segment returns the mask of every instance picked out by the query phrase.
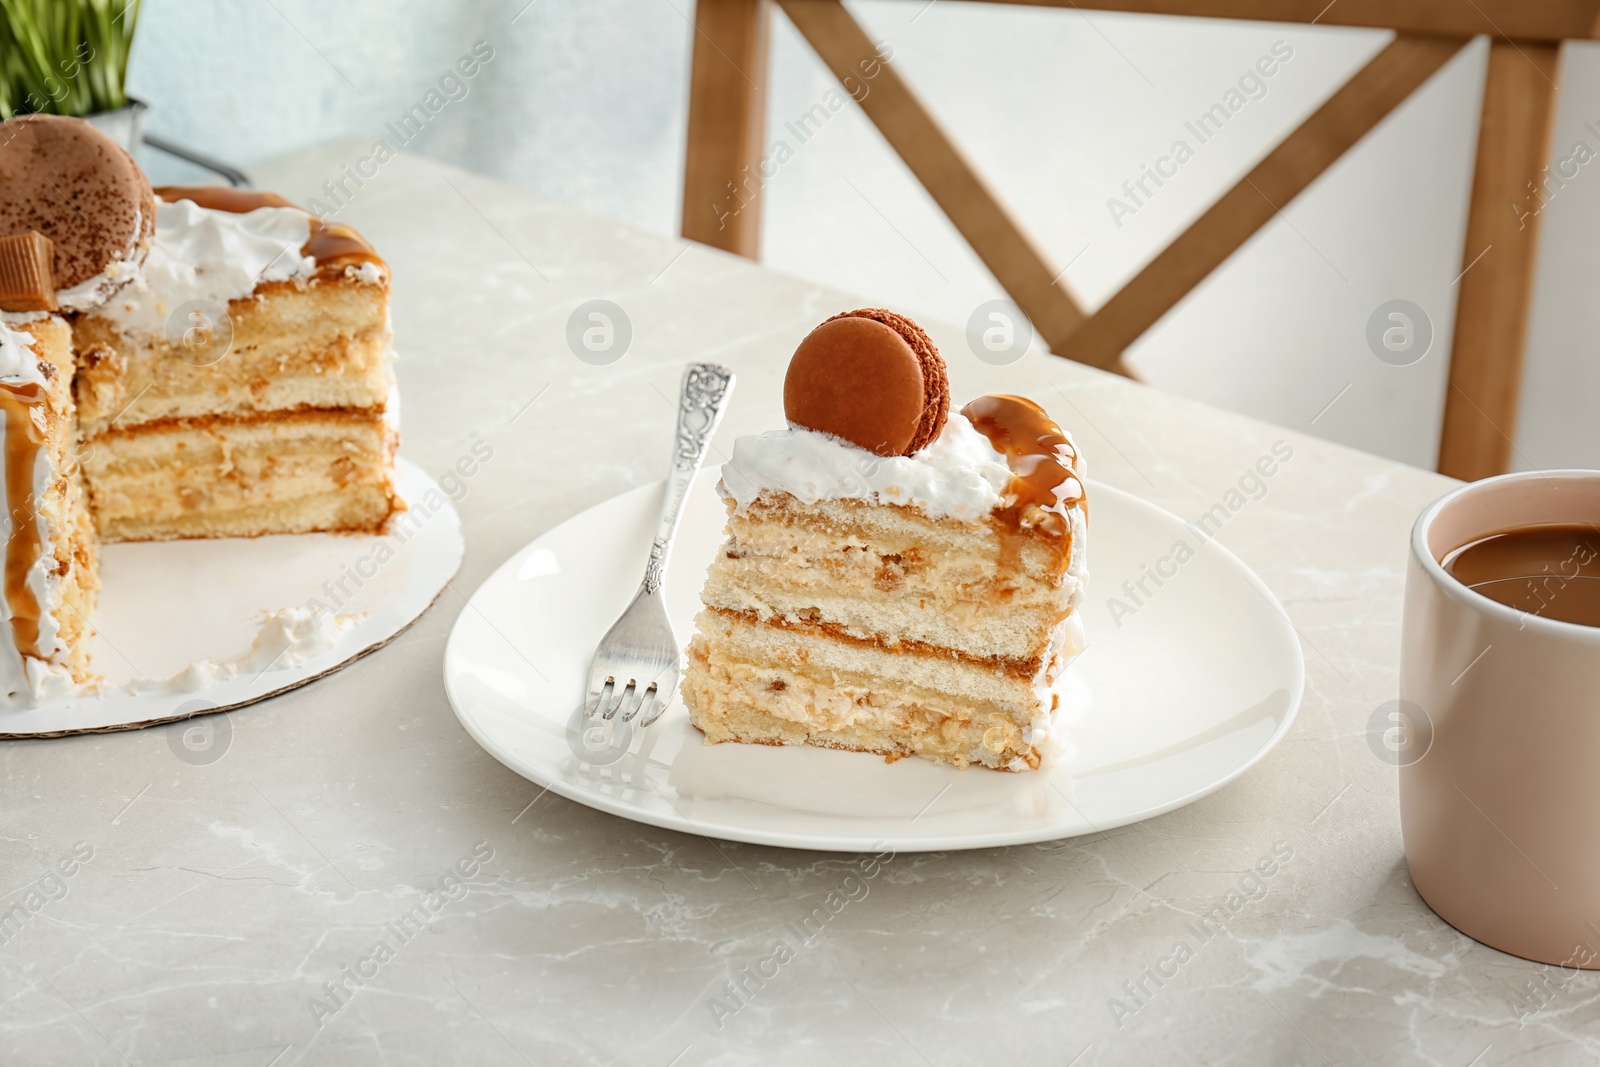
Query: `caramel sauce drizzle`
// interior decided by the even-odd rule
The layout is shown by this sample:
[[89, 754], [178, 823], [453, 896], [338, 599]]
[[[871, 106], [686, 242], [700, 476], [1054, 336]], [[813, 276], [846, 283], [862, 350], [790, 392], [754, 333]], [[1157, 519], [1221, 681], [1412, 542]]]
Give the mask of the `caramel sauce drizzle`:
[[45, 397], [42, 387], [31, 383], [19, 385], [0, 385], [0, 409], [5, 415], [4, 443], [6, 504], [12, 527], [5, 549], [4, 574], [4, 593], [10, 612], [15, 646], [22, 655], [39, 657], [41, 607], [33, 590], [28, 586], [28, 574], [43, 555], [44, 548], [38, 520], [39, 501], [33, 495], [33, 480], [39, 452], [44, 443], [44, 436], [32, 414]]
[[1077, 485], [1077, 494], [1063, 498], [1060, 503], [1067, 507], [1083, 498], [1083, 484], [1076, 471], [1079, 457], [1075, 447], [1040, 405], [1019, 395], [986, 395], [967, 404], [960, 411], [1005, 457], [1013, 475], [1005, 493], [1005, 505], [996, 516], [1013, 530], [1022, 530], [1025, 520], [1036, 529], [1058, 538], [1069, 535], [1069, 524], [1059, 512], [1042, 510], [1057, 505], [1056, 489], [1069, 481]]
[[[353, 228], [341, 223], [325, 221], [311, 215], [311, 232], [300, 252], [316, 261], [319, 274], [338, 274], [345, 266], [371, 263], [386, 268], [385, 262], [371, 245]], [[264, 207], [287, 207], [303, 210], [285, 198], [275, 193], [221, 186], [162, 186], [153, 190], [160, 199], [169, 202], [188, 199], [203, 208], [241, 214]]]

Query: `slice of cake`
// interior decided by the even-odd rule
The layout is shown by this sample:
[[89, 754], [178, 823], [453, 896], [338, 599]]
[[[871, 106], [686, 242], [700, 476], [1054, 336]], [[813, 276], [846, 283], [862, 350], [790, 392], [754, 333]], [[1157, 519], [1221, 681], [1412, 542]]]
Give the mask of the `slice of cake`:
[[77, 460], [72, 389], [71, 330], [62, 318], [44, 313], [0, 313], [0, 416], [3, 420], [5, 512], [3, 607], [6, 621], [0, 637], [0, 694], [26, 694], [30, 700], [66, 691], [90, 679], [87, 640], [91, 632], [88, 620], [98, 589], [97, 548]]
[[392, 385], [387, 269], [370, 245], [350, 228], [321, 222], [277, 195], [222, 188], [158, 188], [154, 240], [138, 277], [74, 324], [80, 426], [86, 445], [85, 471], [98, 531], [108, 541], [382, 529], [396, 505], [391, 462], [398, 438], [389, 416]]
[[710, 570], [681, 688], [693, 723], [710, 742], [804, 744], [1016, 771], [1039, 768], [1057, 748], [1052, 682], [1084, 643], [1075, 609], [1083, 596], [1086, 515], [1082, 456], [1040, 407], [1018, 396], [984, 396], [950, 416], [943, 360], [917, 325], [889, 312], [867, 308], [830, 319], [801, 342], [784, 385], [789, 429], [739, 438], [718, 486], [730, 512], [726, 540]]

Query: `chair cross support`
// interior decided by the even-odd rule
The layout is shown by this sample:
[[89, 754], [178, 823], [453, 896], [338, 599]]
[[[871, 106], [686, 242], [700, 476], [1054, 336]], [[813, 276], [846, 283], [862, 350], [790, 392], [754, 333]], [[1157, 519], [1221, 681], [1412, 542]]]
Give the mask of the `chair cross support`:
[[[1510, 468], [1537, 245], [1538, 215], [1508, 210], [1539, 177], [1549, 148], [1561, 39], [1593, 36], [1600, 0], [1476, 0], [1343, 0], [1329, 8], [1323, 0], [992, 0], [1177, 15], [1326, 23], [1395, 29], [1397, 36], [1092, 314], [1084, 311], [1050, 261], [839, 0], [775, 0], [797, 29], [846, 88], [871, 68], [871, 91], [857, 95], [859, 105], [1057, 355], [1136, 378], [1123, 355], [1133, 343], [1460, 51], [1475, 33], [1493, 34], [1459, 289], [1439, 470], [1464, 479], [1488, 476]], [[766, 0], [698, 0], [683, 211], [683, 236], [754, 258], [759, 250], [761, 122], [771, 4]]]

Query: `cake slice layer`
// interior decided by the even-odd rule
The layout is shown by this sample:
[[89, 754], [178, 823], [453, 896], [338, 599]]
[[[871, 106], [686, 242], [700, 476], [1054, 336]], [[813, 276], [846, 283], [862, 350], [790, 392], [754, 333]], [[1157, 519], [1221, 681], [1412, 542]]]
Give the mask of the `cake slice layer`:
[[87, 435], [172, 419], [306, 409], [382, 411], [390, 386], [390, 333], [387, 321], [387, 287], [351, 281], [263, 284], [255, 295], [229, 303], [226, 323], [210, 323], [205, 309], [195, 310], [196, 324], [176, 323], [174, 334], [124, 333], [112, 319], [94, 314], [78, 319], [73, 339], [81, 355], [77, 388], [80, 424]]
[[172, 421], [103, 433], [89, 439], [84, 468], [99, 536], [108, 541], [215, 537], [319, 531], [379, 531], [397, 505], [391, 476], [394, 435], [380, 415], [314, 411], [281, 415]]
[[1082, 587], [1078, 574], [1062, 571], [1058, 555], [1072, 552], [1073, 537], [1065, 538], [1065, 549], [1034, 539], [1011, 546], [1007, 535], [988, 524], [929, 519], [912, 509], [892, 506], [868, 507], [854, 501], [822, 501], [804, 507], [785, 493], [764, 494], [754, 506], [730, 512], [727, 541], [711, 568], [701, 597], [708, 606], [792, 625], [808, 624], [845, 635], [875, 639], [888, 633], [904, 646], [929, 645], [1032, 677], [1043, 664], [1053, 630], [1072, 609]]
[[713, 743], [727, 741], [816, 745], [898, 756], [914, 755], [962, 767], [977, 763], [997, 770], [1038, 767], [1049, 728], [1050, 702], [1039, 699], [1051, 676], [1048, 669], [1033, 678], [1020, 678], [946, 656], [892, 652], [863, 642], [770, 624], [709, 610], [697, 619], [698, 636], [691, 643], [682, 693], [693, 723]]

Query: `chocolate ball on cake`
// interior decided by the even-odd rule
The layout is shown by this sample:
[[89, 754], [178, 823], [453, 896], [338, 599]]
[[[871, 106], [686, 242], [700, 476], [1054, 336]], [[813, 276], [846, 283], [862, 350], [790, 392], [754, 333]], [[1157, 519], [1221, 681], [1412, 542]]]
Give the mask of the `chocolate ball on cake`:
[[140, 262], [155, 229], [156, 201], [148, 179], [125, 150], [105, 134], [83, 120], [38, 114], [7, 120], [0, 138], [0, 237], [37, 231], [54, 244], [54, 285], [67, 291], [102, 274], [110, 264], [125, 260]]
[[881, 456], [910, 455], [924, 448], [939, 436], [948, 415], [949, 391], [945, 363], [927, 334], [912, 320], [886, 310], [869, 308], [846, 312], [826, 320], [803, 339], [791, 359], [784, 385], [785, 414], [790, 422], [843, 439]]

